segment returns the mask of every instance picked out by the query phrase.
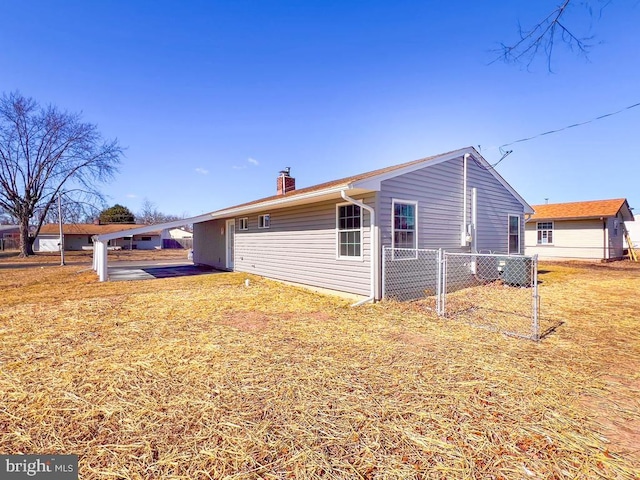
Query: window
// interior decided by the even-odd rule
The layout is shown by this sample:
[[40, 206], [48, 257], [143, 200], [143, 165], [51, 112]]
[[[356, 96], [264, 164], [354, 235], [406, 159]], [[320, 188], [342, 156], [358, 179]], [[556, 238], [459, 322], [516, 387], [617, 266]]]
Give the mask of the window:
[[362, 225], [362, 218], [361, 209], [358, 205], [348, 204], [337, 205], [337, 208], [338, 258], [345, 258], [362, 259], [362, 247], [361, 243], [362, 235], [361, 229]]
[[614, 231], [613, 235], [616, 236], [618, 236], [619, 232], [619, 221], [616, 217], [616, 219], [614, 219]]
[[537, 244], [553, 244], [553, 222], [537, 222]]
[[508, 254], [520, 254], [520, 216], [510, 215], [508, 217]]
[[265, 228], [265, 229], [270, 227], [270, 214], [267, 214], [263, 215], [259, 215], [258, 218], [258, 228]]
[[152, 237], [150, 236], [142, 236], [141, 239], [141, 241], [151, 241], [152, 239]]
[[393, 248], [417, 249], [417, 239], [416, 218], [417, 202], [400, 201], [392, 200], [393, 212], [392, 226], [393, 230], [392, 236]]
[[248, 218], [244, 217], [246, 218], [241, 218], [239, 224], [239, 230], [248, 230]]

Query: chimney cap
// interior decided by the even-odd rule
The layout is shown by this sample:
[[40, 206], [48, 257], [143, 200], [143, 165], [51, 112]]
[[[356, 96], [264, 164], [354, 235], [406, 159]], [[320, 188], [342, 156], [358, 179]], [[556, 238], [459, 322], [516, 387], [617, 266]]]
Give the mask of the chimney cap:
[[279, 172], [279, 173], [283, 175], [288, 176], [290, 175], [290, 171], [291, 167], [285, 167], [285, 169]]

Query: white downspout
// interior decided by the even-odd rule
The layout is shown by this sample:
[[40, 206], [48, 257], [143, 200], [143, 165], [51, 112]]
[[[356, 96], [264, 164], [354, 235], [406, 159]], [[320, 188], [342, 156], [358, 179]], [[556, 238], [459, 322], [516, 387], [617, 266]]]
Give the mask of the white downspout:
[[467, 165], [468, 159], [471, 155], [467, 152], [463, 157], [463, 196], [462, 215], [463, 219], [461, 235], [460, 244], [461, 248], [467, 246], [467, 206]]
[[368, 211], [370, 215], [370, 240], [371, 244], [370, 249], [370, 296], [353, 304], [353, 307], [361, 305], [368, 302], [374, 302], [376, 295], [375, 281], [377, 269], [377, 260], [376, 262], [378, 248], [377, 235], [377, 229], [375, 215], [375, 209], [361, 202], [350, 197], [342, 189], [341, 196], [344, 200], [360, 207]]

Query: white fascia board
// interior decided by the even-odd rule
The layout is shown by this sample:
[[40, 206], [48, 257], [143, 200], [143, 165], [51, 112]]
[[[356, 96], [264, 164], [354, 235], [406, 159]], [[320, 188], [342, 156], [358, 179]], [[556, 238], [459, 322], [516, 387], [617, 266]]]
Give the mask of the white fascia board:
[[167, 228], [177, 227], [210, 220], [213, 218], [211, 213], [182, 219], [179, 220], [151, 225], [147, 225], [136, 228], [124, 230], [107, 234], [97, 235], [93, 236], [94, 240], [102, 241], [106, 241], [119, 238], [126, 236], [131, 236], [151, 232], [161, 231]]
[[351, 184], [344, 184], [336, 187], [310, 192], [305, 194], [288, 197], [273, 199], [268, 201], [237, 207], [233, 207], [228, 209], [212, 212], [207, 220], [211, 220], [216, 219], [232, 217], [273, 208], [281, 208], [289, 206], [312, 203], [324, 197], [330, 198], [333, 197], [339, 198], [342, 190], [351, 191]]
[[273, 208], [281, 208], [286, 206], [299, 204], [312, 203], [322, 197], [339, 197], [342, 190], [351, 190], [351, 185], [346, 184], [330, 188], [288, 197], [284, 194], [282, 198], [273, 199], [268, 201], [237, 207], [233, 207], [208, 213], [203, 215], [183, 219], [175, 221], [152, 225], [106, 234], [94, 236], [93, 238], [102, 241], [107, 241], [125, 236], [129, 236], [181, 226], [188, 224], [199, 223], [217, 219], [234, 217], [253, 212]]
[[462, 156], [466, 153], [477, 153], [474, 149], [466, 148], [438, 157], [425, 159], [424, 162], [420, 162], [400, 169], [398, 169], [369, 178], [361, 181], [357, 181], [353, 183], [353, 188], [361, 188], [371, 190], [380, 191], [382, 182], [386, 180], [430, 166], [434, 165], [458, 158]]
[[472, 147], [458, 150], [442, 156], [429, 159], [404, 168], [391, 171], [369, 179], [353, 183], [353, 188], [361, 188], [371, 190], [380, 191], [382, 181], [409, 173], [423, 168], [428, 167], [463, 157], [465, 154], [469, 154], [485, 168], [490, 173], [496, 178], [500, 184], [504, 187], [523, 205], [525, 214], [533, 214], [534, 210], [479, 153]]
[[518, 193], [495, 169], [495, 168], [490, 165], [479, 153], [475, 152], [476, 153], [471, 155], [482, 164], [510, 193], [523, 205], [525, 214], [534, 214], [535, 212], [533, 208]]

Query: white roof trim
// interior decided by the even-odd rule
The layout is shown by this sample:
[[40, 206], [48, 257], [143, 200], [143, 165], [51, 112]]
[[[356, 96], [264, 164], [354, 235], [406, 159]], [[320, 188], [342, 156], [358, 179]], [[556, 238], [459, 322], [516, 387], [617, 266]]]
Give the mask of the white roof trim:
[[468, 153], [476, 160], [480, 162], [524, 207], [524, 213], [535, 213], [532, 208], [495, 170], [472, 146], [443, 155], [432, 157], [403, 168], [384, 173], [359, 181], [337, 185], [331, 187], [293, 196], [282, 195], [282, 197], [216, 211], [194, 217], [186, 218], [181, 220], [132, 229], [122, 232], [94, 236], [95, 240], [106, 241], [124, 236], [135, 235], [183, 225], [203, 222], [223, 218], [233, 217], [270, 208], [277, 208], [290, 204], [311, 203], [318, 198], [334, 194], [339, 195], [342, 190], [359, 190], [358, 194], [368, 191], [379, 191], [384, 180], [408, 173], [429, 166], [434, 165], [458, 158]]
[[478, 161], [487, 171], [495, 177], [498, 182], [510, 192], [524, 207], [524, 213], [534, 214], [534, 210], [478, 152], [474, 148], [470, 147], [452, 152], [444, 155], [433, 157], [406, 167], [381, 174], [377, 176], [360, 181], [355, 181], [352, 188], [360, 188], [378, 191], [381, 189], [381, 182], [385, 180], [409, 173], [427, 167], [435, 165], [462, 157], [466, 154], [470, 154], [474, 160]]
[[93, 237], [94, 241], [106, 241], [127, 236], [139, 235], [144, 233], [161, 231], [167, 228], [177, 227], [199, 222], [211, 220], [212, 218], [210, 213], [198, 216], [192, 217], [179, 220], [151, 225], [142, 226], [138, 228], [128, 229], [107, 234], [95, 235]]

